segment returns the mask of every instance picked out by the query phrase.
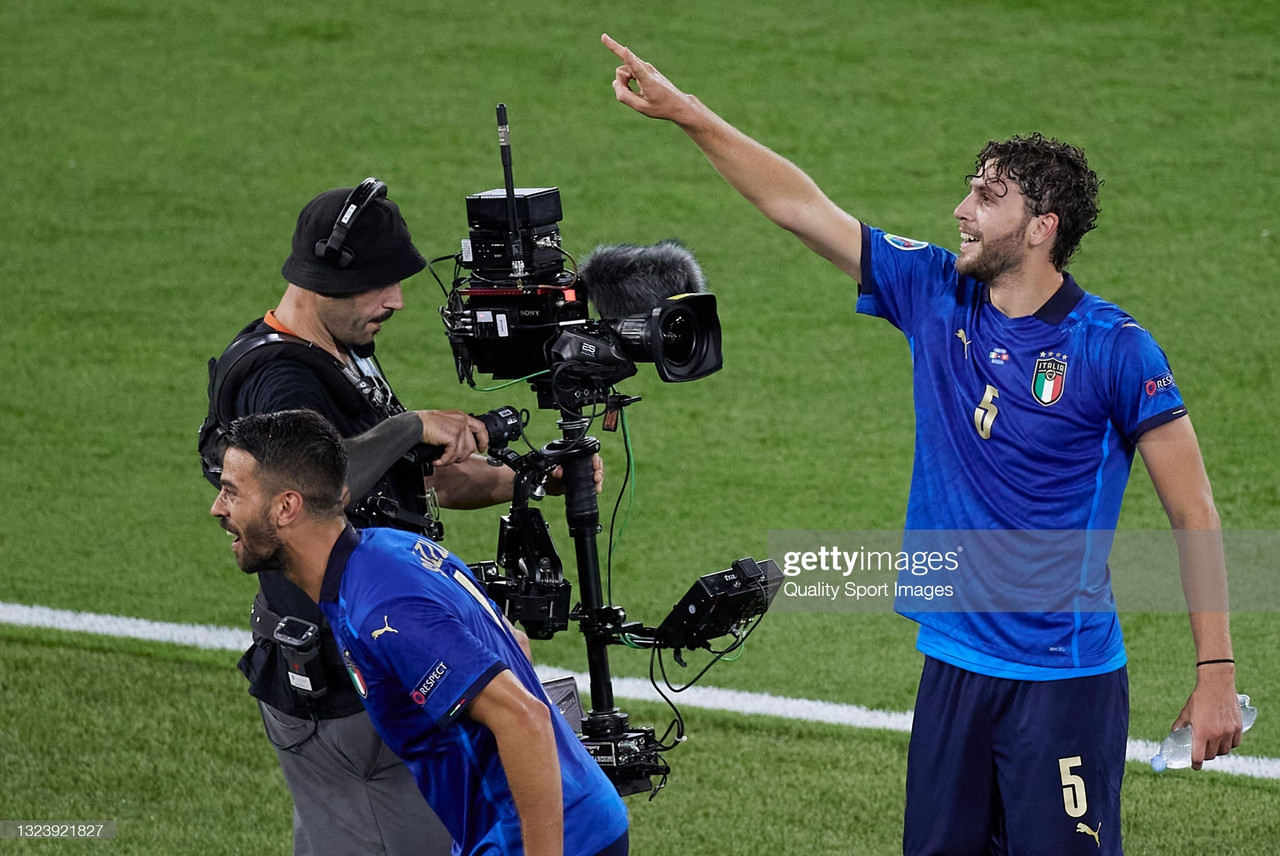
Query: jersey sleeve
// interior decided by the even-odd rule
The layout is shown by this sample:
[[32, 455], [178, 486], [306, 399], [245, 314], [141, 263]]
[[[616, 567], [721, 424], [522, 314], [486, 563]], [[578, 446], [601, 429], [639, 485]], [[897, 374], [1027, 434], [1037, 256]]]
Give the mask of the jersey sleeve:
[[[465, 710], [469, 702], [498, 674], [508, 668], [494, 652], [473, 635], [447, 606], [425, 597], [412, 597], [387, 602], [371, 613], [360, 629], [360, 638], [367, 641], [364, 648], [386, 674], [392, 674], [410, 698], [439, 727], [446, 727]], [[396, 631], [374, 634], [384, 627], [394, 627]]]
[[890, 234], [863, 223], [862, 266], [856, 310], [860, 313], [884, 318], [910, 338], [914, 332], [916, 320], [924, 307], [956, 289], [955, 255], [949, 251], [928, 243]]
[[1187, 411], [1166, 355], [1150, 333], [1132, 321], [1126, 321], [1116, 335], [1112, 380], [1113, 388], [1112, 422], [1134, 445], [1146, 431], [1185, 415]]

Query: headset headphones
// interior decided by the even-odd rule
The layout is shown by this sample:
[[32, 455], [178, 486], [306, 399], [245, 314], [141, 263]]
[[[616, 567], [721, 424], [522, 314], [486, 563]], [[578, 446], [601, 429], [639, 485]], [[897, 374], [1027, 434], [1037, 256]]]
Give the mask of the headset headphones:
[[387, 189], [385, 183], [373, 177], [368, 177], [349, 193], [340, 210], [332, 231], [327, 240], [318, 241], [315, 246], [315, 255], [320, 259], [330, 263], [341, 269], [349, 266], [354, 259], [354, 252], [345, 246], [343, 242], [349, 231], [365, 208], [375, 199], [387, 197]]

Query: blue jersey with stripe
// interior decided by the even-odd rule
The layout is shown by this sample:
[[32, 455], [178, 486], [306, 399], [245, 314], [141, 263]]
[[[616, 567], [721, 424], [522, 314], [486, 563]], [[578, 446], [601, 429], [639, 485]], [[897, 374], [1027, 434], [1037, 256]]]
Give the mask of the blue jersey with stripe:
[[[901, 587], [922, 583], [905, 572], [899, 580], [897, 610], [921, 623], [917, 644], [922, 652], [956, 666], [996, 677], [1039, 680], [1100, 674], [1123, 666], [1125, 654], [1110, 588], [1107, 549], [1117, 520], [1137, 441], [1145, 431], [1186, 414], [1166, 357], [1151, 335], [1118, 307], [1083, 291], [1067, 272], [1062, 287], [1032, 317], [1008, 318], [990, 303], [985, 285], [955, 271], [956, 254], [933, 245], [894, 236], [864, 225], [861, 281], [857, 311], [884, 318], [904, 333], [911, 348], [916, 425], [915, 456], [906, 521], [909, 542], [913, 531], [994, 532], [951, 578], [965, 611], [950, 611], [946, 602], [926, 605]], [[1027, 592], [1025, 609], [1008, 608], [1010, 591]], [[1025, 535], [1034, 531], [1064, 533], [1063, 538]], [[1066, 560], [1051, 545], [1068, 545]]]
[[447, 827], [462, 853], [522, 854], [519, 818], [492, 732], [464, 714], [468, 704], [498, 673], [509, 669], [527, 690], [551, 707], [563, 789], [565, 853], [581, 856], [598, 853], [627, 831], [627, 811], [615, 789], [546, 696], [532, 667], [495, 605], [485, 596], [466, 565], [438, 544], [410, 532], [377, 528], [358, 531], [348, 527], [333, 549], [321, 591], [320, 606], [328, 619], [352, 679], [380, 736], [409, 768], [428, 802]]

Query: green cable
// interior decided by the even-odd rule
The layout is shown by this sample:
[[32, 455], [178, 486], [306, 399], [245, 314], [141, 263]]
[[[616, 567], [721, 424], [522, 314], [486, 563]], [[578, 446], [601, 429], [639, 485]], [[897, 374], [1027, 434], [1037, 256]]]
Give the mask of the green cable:
[[634, 502], [635, 477], [635, 458], [632, 447], [625, 408], [619, 411], [623, 439], [627, 462], [627, 501], [623, 511], [621, 524], [610, 548], [609, 556], [611, 558], [619, 545], [629, 522], [630, 513]]
[[499, 391], [513, 385], [528, 381], [539, 376], [549, 373], [549, 370], [542, 370], [521, 378], [514, 379], [496, 386], [488, 387], [471, 387], [472, 390], [479, 393], [483, 393]]

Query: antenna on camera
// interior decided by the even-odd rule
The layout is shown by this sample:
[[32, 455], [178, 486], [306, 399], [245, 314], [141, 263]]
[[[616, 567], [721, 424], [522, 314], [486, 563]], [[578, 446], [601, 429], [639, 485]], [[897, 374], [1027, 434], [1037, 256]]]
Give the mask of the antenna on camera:
[[518, 227], [507, 109], [505, 103], [499, 103], [496, 108], [501, 159], [503, 167], [506, 196], [506, 206], [510, 244], [511, 273], [515, 279], [525, 276], [525, 262], [522, 250], [520, 232]]

